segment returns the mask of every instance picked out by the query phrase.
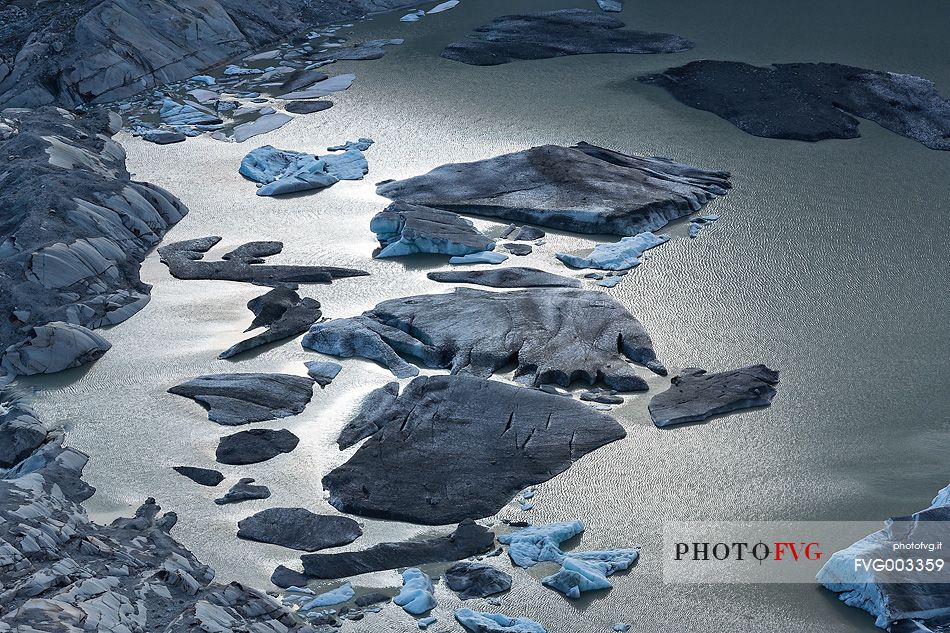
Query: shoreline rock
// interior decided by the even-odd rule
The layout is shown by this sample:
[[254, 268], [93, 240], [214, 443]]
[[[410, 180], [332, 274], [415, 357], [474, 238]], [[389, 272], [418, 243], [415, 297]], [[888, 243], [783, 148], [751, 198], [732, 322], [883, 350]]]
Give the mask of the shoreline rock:
[[474, 162], [442, 165], [423, 175], [379, 184], [376, 193], [395, 201], [580, 233], [628, 236], [661, 228], [669, 222], [696, 212], [715, 198], [726, 195], [731, 186], [728, 172], [702, 170], [663, 158], [628, 155], [582, 142], [570, 147], [546, 145]]

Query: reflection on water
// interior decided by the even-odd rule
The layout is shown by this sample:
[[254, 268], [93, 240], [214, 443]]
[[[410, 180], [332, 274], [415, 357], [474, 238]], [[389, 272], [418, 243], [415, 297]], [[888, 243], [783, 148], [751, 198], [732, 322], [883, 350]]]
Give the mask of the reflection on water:
[[[616, 621], [634, 622], [637, 630], [718, 631], [873, 631], [872, 619], [814, 586], [664, 586], [656, 553], [664, 520], [865, 520], [917, 511], [947, 482], [950, 394], [943, 383], [950, 346], [947, 327], [950, 157], [864, 122], [861, 139], [810, 144], [754, 138], [708, 113], [693, 110], [630, 78], [703, 57], [755, 62], [824, 60], [920, 74], [950, 93], [950, 71], [941, 47], [949, 8], [937, 0], [902, 5], [882, 2], [702, 3], [631, 2], [623, 16], [635, 28], [673, 32], [698, 42], [695, 51], [669, 56], [586, 56], [477, 68], [437, 58], [442, 46], [496, 15], [529, 8], [566, 6], [554, 1], [473, 0], [409, 26], [385, 15], [355, 26], [352, 40], [405, 36], [381, 61], [338, 63], [338, 72], [357, 72], [358, 80], [328, 111], [300, 118], [271, 134], [237, 146], [202, 138], [163, 148], [124, 137], [131, 171], [178, 194], [192, 211], [169, 235], [170, 241], [216, 234], [225, 237], [209, 258], [248, 240], [278, 239], [286, 245], [273, 262], [361, 267], [373, 275], [301, 290], [322, 302], [326, 317], [350, 316], [392, 297], [451, 290], [424, 277], [445, 260], [375, 261], [368, 221], [387, 202], [374, 194], [372, 182], [422, 173], [445, 162], [479, 159], [533, 145], [583, 140], [632, 153], [666, 155], [701, 167], [731, 169], [736, 189], [707, 208], [723, 217], [694, 240], [677, 239], [653, 251], [612, 293], [644, 321], [666, 366], [722, 369], [763, 361], [783, 372], [774, 406], [683, 428], [657, 430], [648, 420], [645, 395], [634, 396], [614, 412], [629, 433], [539, 488], [535, 510], [523, 514], [513, 503], [500, 516], [537, 522], [581, 518], [589, 526], [579, 545], [585, 549], [644, 545], [642, 561], [608, 593], [571, 603], [533, 581], [550, 570], [518, 570], [502, 610], [542, 621], [552, 633], [609, 630]], [[200, 487], [169, 470], [174, 465], [212, 466], [217, 438], [232, 431], [210, 423], [199, 405], [164, 391], [199, 374], [232, 371], [306, 372], [302, 361], [318, 357], [293, 341], [232, 362], [215, 356], [241, 338], [252, 316], [244, 304], [265, 289], [236, 283], [173, 280], [154, 253], [143, 266], [143, 278], [154, 286], [152, 303], [135, 318], [105, 333], [115, 347], [90, 369], [27, 383], [44, 418], [70, 424], [69, 442], [92, 455], [86, 478], [100, 490], [88, 505], [99, 519], [130, 511], [149, 495], [180, 516], [175, 535], [227, 579], [265, 585], [274, 565], [296, 560], [289, 550], [235, 539], [236, 521], [265, 507], [292, 505], [330, 512], [319, 479], [352, 453], [337, 451], [333, 440], [362, 395], [392, 379], [387, 370], [350, 359], [335, 383], [319, 391], [302, 416], [257, 426], [290, 429], [302, 439], [297, 451], [254, 466], [220, 468], [229, 478], [218, 490]], [[313, 152], [362, 135], [377, 140], [367, 154], [372, 171], [364, 182], [342, 182], [317, 195], [280, 199], [259, 198], [236, 171], [243, 154], [261, 144]], [[592, 239], [554, 232], [532, 255], [507, 262], [565, 273], [553, 252], [592, 248]], [[219, 507], [211, 502], [240, 476], [252, 476], [273, 490], [272, 499]], [[365, 520], [365, 535], [349, 549], [430, 532], [429, 528]], [[414, 621], [390, 604], [386, 631], [417, 631]], [[441, 631], [459, 601], [439, 585]], [[352, 631], [380, 631], [379, 615], [345, 626]], [[397, 585], [396, 573], [360, 578], [361, 585]], [[669, 381], [643, 372], [653, 389], [664, 389]], [[500, 225], [475, 218], [483, 230]]]

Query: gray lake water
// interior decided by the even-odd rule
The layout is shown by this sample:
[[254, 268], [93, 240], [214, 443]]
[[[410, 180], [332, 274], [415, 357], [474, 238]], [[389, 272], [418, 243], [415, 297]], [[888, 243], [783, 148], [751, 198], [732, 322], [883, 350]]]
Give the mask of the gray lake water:
[[[587, 141], [631, 153], [668, 156], [697, 166], [732, 170], [735, 190], [706, 208], [723, 219], [694, 240], [683, 239], [683, 226], [611, 293], [645, 323], [666, 366], [724, 369], [762, 361], [781, 371], [782, 384], [772, 407], [682, 428], [657, 430], [646, 415], [647, 395], [632, 397], [614, 412], [629, 437], [599, 450], [540, 488], [535, 510], [524, 514], [512, 503], [498, 517], [544, 522], [579, 518], [587, 523], [583, 549], [644, 545], [642, 561], [607, 594], [572, 603], [533, 580], [549, 570], [514, 570], [515, 584], [500, 611], [541, 621], [552, 633], [610, 630], [615, 621], [634, 622], [634, 631], [873, 631], [873, 619], [814, 585], [664, 585], [657, 558], [664, 520], [875, 520], [919, 510], [950, 480], [950, 390], [944, 385], [950, 350], [948, 327], [950, 157], [863, 121], [861, 139], [813, 144], [753, 138], [713, 115], [683, 106], [657, 88], [636, 84], [631, 78], [704, 57], [754, 62], [831, 61], [925, 76], [950, 95], [950, 68], [946, 37], [950, 6], [941, 0], [767, 3], [629, 0], [623, 17], [631, 27], [677, 33], [698, 43], [689, 53], [659, 56], [582, 56], [478, 68], [440, 59], [440, 49], [498, 14], [572, 5], [545, 0], [464, 0], [457, 9], [409, 25], [395, 15], [379, 16], [353, 26], [351, 40], [404, 37], [381, 61], [339, 63], [332, 70], [359, 75], [351, 90], [332, 97], [336, 106], [241, 145], [203, 138], [161, 148], [124, 135], [131, 171], [176, 193], [192, 210], [167, 239], [223, 235], [217, 254], [251, 239], [283, 240], [286, 249], [275, 261], [360, 267], [373, 276], [302, 289], [322, 302], [327, 317], [354, 315], [385, 299], [451, 289], [424, 277], [445, 260], [375, 261], [369, 219], [388, 203], [374, 194], [373, 182], [419, 174], [446, 162], [480, 159], [540, 144]], [[87, 506], [99, 520], [130, 512], [149, 495], [181, 517], [173, 533], [226, 581], [236, 579], [263, 587], [276, 564], [295, 564], [293, 551], [236, 539], [236, 521], [265, 507], [292, 505], [330, 513], [319, 479], [352, 453], [338, 451], [333, 440], [363, 394], [393, 379], [386, 369], [348, 359], [340, 376], [297, 417], [258, 426], [290, 429], [302, 439], [297, 451], [256, 466], [222, 468], [229, 479], [217, 489], [199, 487], [169, 469], [176, 464], [212, 466], [217, 438], [230, 431], [209, 422], [202, 408], [165, 390], [198, 374], [237, 371], [305, 372], [302, 361], [317, 358], [293, 340], [237, 362], [217, 361], [216, 354], [238, 340], [251, 317], [244, 304], [263, 289], [236, 283], [174, 280], [153, 253], [142, 267], [154, 299], [139, 315], [105, 333], [115, 347], [91, 368], [19, 385], [42, 415], [69, 428], [69, 443], [92, 455], [85, 478], [99, 490]], [[369, 176], [362, 182], [343, 182], [320, 194], [276, 200], [258, 197], [236, 170], [244, 153], [262, 144], [311, 152], [360, 136], [373, 137]], [[593, 239], [553, 233], [531, 256], [507, 261], [565, 273], [553, 252], [593, 247]], [[219, 507], [211, 502], [240, 476], [253, 476], [275, 493], [266, 501]], [[390, 604], [382, 614], [344, 625], [344, 631], [418, 631], [413, 619]], [[365, 536], [350, 548], [431, 533], [431, 529], [366, 519]], [[459, 600], [439, 585], [436, 631], [459, 630], [450, 617]], [[357, 578], [357, 586], [399, 586], [395, 572]], [[648, 375], [654, 393], [669, 381]]]

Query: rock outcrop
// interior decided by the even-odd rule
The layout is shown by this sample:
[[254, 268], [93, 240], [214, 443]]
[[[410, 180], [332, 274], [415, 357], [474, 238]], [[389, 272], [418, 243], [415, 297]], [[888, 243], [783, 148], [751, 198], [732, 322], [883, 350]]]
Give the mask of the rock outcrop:
[[135, 0], [77, 0], [66, 5], [59, 3], [37, 3], [24, 13], [15, 4], [0, 14], [0, 107], [33, 107], [52, 103], [70, 108], [124, 98], [164, 83], [186, 79], [264, 45], [317, 24], [358, 18], [370, 13], [412, 5], [414, 0], [278, 0], [261, 4], [229, 0], [160, 0], [156, 2], [139, 2]]
[[559, 9], [540, 13], [502, 16], [479, 28], [465, 40], [449, 44], [442, 53], [442, 57], [468, 64], [484, 66], [502, 64], [517, 60], [531, 60], [581, 54], [604, 53], [652, 54], [681, 52], [693, 48], [691, 42], [675, 35], [623, 29], [624, 21], [585, 9]]
[[570, 147], [546, 145], [475, 162], [442, 165], [424, 175], [379, 184], [377, 193], [393, 200], [463, 213], [490, 217], [580, 233], [630, 236], [660, 228], [672, 220], [691, 214], [730, 189], [729, 173], [698, 169], [663, 158], [634, 156], [584, 143]]
[[158, 249], [162, 260], [175, 278], [188, 280], [207, 279], [244, 282], [267, 286], [280, 286], [291, 287], [301, 283], [331, 283], [335, 279], [369, 275], [365, 271], [353, 269], [323, 266], [271, 265], [264, 264], [265, 258], [278, 254], [283, 250], [283, 243], [274, 241], [264, 241], [250, 242], [224, 254], [220, 261], [203, 261], [204, 254], [221, 241], [221, 237], [212, 236], [173, 243]]
[[934, 150], [950, 150], [950, 101], [939, 94], [933, 82], [913, 75], [885, 72], [831, 63], [792, 63], [761, 67], [740, 62], [700, 60], [657, 74], [638, 78], [643, 82], [661, 86], [686, 105], [711, 112], [729, 121], [745, 132], [756, 136], [807, 141], [860, 137], [858, 117], [872, 121], [891, 131], [919, 142]]
[[[482, 554], [490, 550], [495, 544], [494, 534], [486, 528], [471, 521], [463, 521], [451, 535], [424, 540], [416, 540], [397, 543], [382, 543], [366, 550], [328, 554], [308, 554], [301, 557], [305, 575], [312, 578], [329, 579], [343, 578], [378, 571], [410, 567], [440, 562], [452, 562]], [[279, 568], [272, 580], [276, 585], [287, 587], [286, 583], [278, 582], [282, 576], [290, 578], [284, 574], [287, 568]]]
[[685, 368], [680, 375], [673, 377], [670, 389], [653, 397], [648, 406], [652, 418], [656, 426], [661, 427], [704, 421], [710, 417], [742, 409], [769, 405], [776, 394], [775, 385], [779, 383], [778, 372], [760, 364], [736, 370], [709, 374], [705, 369]]
[[363, 532], [355, 521], [346, 517], [326, 515], [317, 515], [303, 508], [271, 508], [239, 521], [237, 537], [245, 539], [284, 546], [288, 548], [310, 552], [349, 544], [361, 536]]
[[611, 418], [578, 402], [536, 390], [469, 376], [432, 376], [415, 378], [388, 408], [360, 413], [363, 418], [372, 416], [374, 425], [380, 429], [362, 445], [349, 460], [322, 478], [332, 505], [341, 511], [364, 516], [434, 525], [441, 525], [494, 515], [520, 491], [533, 484], [541, 483], [564, 471], [583, 456], [626, 435], [622, 427]]
[[553, 287], [579, 288], [583, 284], [578, 280], [531, 268], [513, 266], [486, 270], [444, 271], [431, 272], [426, 275], [431, 280], [443, 283], [461, 283], [479, 285], [498, 288]]
[[[883, 529], [868, 536], [844, 550], [834, 553], [817, 575], [817, 581], [833, 592], [847, 605], [865, 610], [876, 617], [875, 626], [893, 633], [942, 633], [950, 629], [950, 569], [943, 567], [939, 570], [916, 568], [916, 564], [925, 565], [924, 560], [932, 556], [913, 545], [945, 542], [950, 514], [950, 485], [938, 492], [930, 507], [908, 516], [888, 519]], [[881, 561], [884, 569], [873, 569], [876, 561]], [[889, 572], [885, 561], [894, 561]], [[864, 567], [858, 561], [866, 561]]]
[[6, 110], [0, 113], [0, 152], [5, 158], [0, 180], [3, 212], [0, 221], [0, 296], [0, 352], [6, 349], [0, 373], [51, 373], [96, 359], [110, 346], [102, 338], [88, 330], [122, 322], [147, 304], [149, 287], [140, 281], [139, 268], [147, 253], [188, 210], [175, 197], [154, 185], [132, 181], [125, 165], [125, 152], [111, 137], [120, 123], [101, 112], [79, 117], [50, 107], [36, 110]]
[[567, 288], [544, 288], [499, 292], [459, 287], [453, 293], [409, 297], [387, 301], [358, 317], [336, 319], [314, 325], [302, 341], [305, 348], [341, 357], [362, 357], [382, 363], [400, 377], [416, 375], [419, 369], [402, 358], [407, 355], [426, 367], [449, 369], [453, 372], [487, 377], [516, 361], [515, 380], [533, 386], [551, 383], [566, 386], [577, 380], [591, 385], [598, 380], [619, 391], [647, 390], [647, 385], [627, 360], [642, 364], [662, 376], [667, 371], [655, 355], [650, 338], [640, 322], [615, 300], [601, 292]]
[[286, 374], [232, 373], [201, 376], [169, 389], [170, 393], [193, 399], [207, 408], [209, 420], [223, 425], [236, 426], [288, 417], [301, 413], [312, 398], [314, 379]]
[[377, 236], [381, 250], [374, 256], [380, 258], [408, 255], [419, 253], [442, 254], [454, 256], [489, 251], [495, 248], [495, 242], [478, 231], [470, 221], [452, 212], [418, 205], [395, 202], [371, 219], [370, 228]]
[[245, 332], [262, 327], [268, 328], [263, 332], [240, 342], [219, 354], [219, 358], [226, 359], [270, 343], [294, 337], [304, 333], [317, 321], [322, 317], [321, 304], [313, 298], [302, 298], [294, 291], [288, 288], [278, 287], [261, 296], [250, 300], [246, 306], [255, 314], [255, 319]]

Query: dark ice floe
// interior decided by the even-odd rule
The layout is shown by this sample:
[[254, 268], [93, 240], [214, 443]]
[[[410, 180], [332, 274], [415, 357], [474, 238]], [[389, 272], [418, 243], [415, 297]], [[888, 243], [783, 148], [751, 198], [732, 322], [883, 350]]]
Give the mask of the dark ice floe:
[[539, 623], [530, 619], [521, 617], [514, 618], [502, 614], [486, 612], [479, 612], [466, 608], [461, 608], [456, 610], [454, 614], [457, 621], [468, 631], [472, 633], [547, 633], [546, 629]]
[[248, 307], [255, 315], [255, 319], [246, 331], [261, 327], [267, 327], [265, 331], [238, 343], [218, 355], [220, 359], [226, 359], [267, 344], [297, 336], [306, 332], [322, 315], [319, 302], [311, 298], [302, 298], [293, 290], [286, 288], [275, 288], [267, 293], [248, 302]]
[[337, 363], [328, 361], [309, 361], [305, 363], [309, 376], [318, 384], [322, 387], [329, 385], [336, 377], [342, 369], [341, 365]]
[[362, 531], [355, 521], [346, 517], [315, 514], [303, 508], [293, 508], [280, 507], [266, 509], [238, 522], [238, 538], [279, 545], [288, 548], [310, 552], [345, 545], [354, 541], [362, 535]]
[[423, 366], [486, 377], [516, 361], [515, 380], [534, 386], [550, 383], [567, 386], [575, 380], [592, 384], [599, 380], [619, 391], [646, 390], [647, 386], [628, 361], [639, 363], [662, 375], [667, 371], [656, 356], [649, 336], [639, 321], [614, 299], [600, 292], [567, 288], [540, 288], [501, 292], [459, 287], [452, 293], [414, 296], [386, 301], [357, 317], [335, 319], [314, 325], [302, 341], [305, 348], [340, 357], [362, 357], [382, 363], [400, 377], [416, 375], [419, 369], [402, 358], [409, 357]]
[[870, 120], [896, 133], [919, 142], [934, 150], [950, 150], [950, 101], [939, 94], [933, 82], [913, 75], [878, 71], [832, 63], [798, 63], [757, 66], [741, 62], [700, 60], [656, 74], [638, 78], [642, 82], [656, 84], [666, 89], [676, 98], [689, 106], [709, 111], [731, 122], [743, 131], [757, 136], [808, 141], [855, 138], [860, 136], [857, 117]]
[[285, 374], [233, 373], [202, 376], [168, 389], [170, 393], [193, 399], [207, 408], [209, 420], [224, 425], [235, 426], [288, 417], [301, 413], [312, 398], [313, 378]]
[[[437, 525], [494, 515], [527, 485], [541, 483], [562, 472], [591, 451], [625, 436], [623, 428], [614, 420], [578, 402], [513, 385], [467, 376], [431, 376], [416, 378], [385, 410], [359, 412], [381, 430], [369, 438], [345, 464], [334, 469], [322, 479], [332, 505], [345, 512], [366, 516]], [[411, 469], [394, 467], [407, 461], [417, 465]]]
[[725, 195], [731, 187], [729, 173], [698, 169], [663, 158], [633, 156], [583, 143], [570, 147], [547, 145], [475, 162], [443, 165], [424, 175], [380, 184], [376, 193], [396, 201], [582, 233], [630, 236], [660, 228], [672, 220], [694, 213], [717, 197]]
[[335, 279], [368, 275], [365, 271], [338, 267], [287, 265], [264, 265], [265, 258], [280, 253], [283, 248], [282, 242], [270, 241], [248, 242], [223, 255], [220, 261], [203, 261], [204, 255], [222, 239], [218, 235], [171, 243], [158, 249], [161, 261], [167, 265], [171, 274], [178, 279], [208, 279], [244, 282], [267, 286], [287, 286], [303, 283], [330, 283]]
[[220, 505], [224, 505], [243, 502], [249, 500], [267, 499], [271, 496], [271, 492], [268, 487], [261, 485], [254, 485], [255, 478], [242, 478], [222, 497], [214, 500], [215, 504]]
[[747, 408], [769, 405], [776, 394], [775, 386], [779, 381], [779, 373], [761, 364], [718, 373], [708, 373], [703, 369], [688, 368], [673, 378], [671, 388], [653, 397], [649, 404], [649, 411], [656, 426], [661, 427], [703, 421], [713, 416]]
[[919, 544], [930, 545], [945, 540], [950, 519], [950, 485], [938, 492], [929, 507], [906, 517], [889, 519], [882, 530], [869, 535], [844, 550], [834, 553], [817, 575], [817, 581], [833, 592], [847, 605], [865, 610], [876, 618], [874, 625], [895, 633], [942, 633], [950, 628], [950, 569], [914, 571], [910, 569], [898, 570], [874, 569], [873, 564], [901, 560], [905, 566], [930, 558], [935, 561], [946, 555], [913, 548]]
[[426, 275], [431, 280], [444, 283], [465, 283], [500, 288], [553, 287], [565, 287], [580, 288], [582, 283], [578, 280], [531, 268], [510, 266], [485, 270], [458, 270], [430, 272]]
[[172, 467], [177, 472], [182, 475], [201, 485], [209, 487], [215, 487], [224, 480], [224, 475], [216, 470], [197, 467], [183, 466]]
[[281, 454], [292, 452], [299, 442], [299, 438], [286, 429], [277, 430], [265, 429], [252, 429], [247, 431], [243, 431], [221, 438], [216, 451], [216, 460], [220, 463], [231, 465], [245, 465], [257, 463], [269, 460]]
[[28, 375], [56, 373], [68, 369], [77, 367], [96, 361], [111, 348], [111, 344], [100, 335], [82, 326], [61, 322], [52, 322], [45, 325], [32, 327], [32, 336], [24, 341], [8, 347], [0, 359], [0, 369], [10, 375]]
[[692, 42], [675, 35], [624, 29], [625, 24], [618, 19], [585, 9], [560, 9], [546, 12], [502, 16], [477, 29], [467, 39], [447, 45], [441, 57], [474, 65], [496, 65], [518, 60], [531, 60], [570, 55], [601, 53], [654, 54], [682, 52], [693, 47]]
[[473, 562], [459, 562], [448, 568], [444, 575], [447, 586], [458, 594], [462, 600], [486, 597], [509, 590], [512, 584], [512, 579], [510, 575], [501, 570], [486, 564]]

